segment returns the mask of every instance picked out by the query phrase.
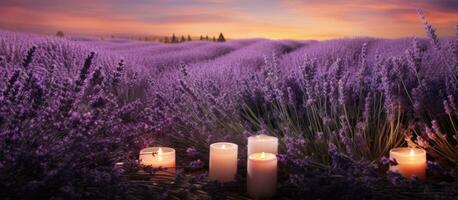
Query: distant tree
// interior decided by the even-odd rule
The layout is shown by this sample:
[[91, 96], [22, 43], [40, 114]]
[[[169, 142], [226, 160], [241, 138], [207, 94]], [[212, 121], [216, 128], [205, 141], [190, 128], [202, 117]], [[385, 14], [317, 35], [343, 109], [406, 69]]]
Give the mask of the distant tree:
[[206, 34], [205, 40], [209, 40], [208, 34], [207, 36]]
[[215, 36], [213, 36], [212, 41], [215, 42], [216, 42], [216, 40]]
[[57, 30], [56, 36], [59, 37], [64, 37], [64, 32], [60, 30], [58, 32]]
[[167, 37], [164, 38], [164, 43], [170, 43], [170, 39]]
[[221, 32], [217, 40], [219, 42], [225, 42], [226, 41], [225, 38]]
[[200, 39], [200, 40], [204, 40], [203, 36], [201, 34]]
[[187, 36], [187, 41], [192, 41], [192, 39], [190, 35]]
[[178, 39], [175, 35], [174, 33], [172, 36], [171, 43], [178, 43]]
[[182, 34], [180, 42], [186, 42], [186, 39]]

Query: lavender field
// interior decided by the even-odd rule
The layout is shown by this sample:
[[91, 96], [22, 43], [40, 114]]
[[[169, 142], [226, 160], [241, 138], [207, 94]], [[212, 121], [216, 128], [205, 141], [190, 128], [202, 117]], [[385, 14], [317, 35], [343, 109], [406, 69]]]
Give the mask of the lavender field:
[[[279, 162], [277, 199], [458, 199], [458, 37], [439, 37], [431, 26], [425, 21], [426, 37], [394, 39], [363, 38], [310, 41], [251, 39], [231, 40], [223, 43], [203, 41], [169, 44], [122, 39], [110, 39], [66, 37], [62, 38], [4, 31], [0, 34], [0, 199], [249, 199], [244, 188], [246, 173], [246, 138], [251, 135], [262, 133], [279, 137]], [[209, 144], [220, 141], [227, 141], [239, 144], [238, 181], [229, 184], [207, 181]], [[137, 162], [139, 150], [149, 146], [171, 146], [177, 150], [177, 173], [173, 175], [174, 182], [158, 183], [148, 180], [158, 169], [144, 168], [149, 175], [139, 175]], [[428, 156], [427, 180], [407, 179], [386, 170], [394, 161], [387, 158], [391, 148], [405, 146], [425, 148]]]

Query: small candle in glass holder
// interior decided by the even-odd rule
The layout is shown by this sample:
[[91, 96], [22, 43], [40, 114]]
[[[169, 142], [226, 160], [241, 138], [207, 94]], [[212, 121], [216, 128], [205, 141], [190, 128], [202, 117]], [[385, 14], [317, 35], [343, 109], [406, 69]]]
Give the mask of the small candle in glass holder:
[[268, 198], [274, 196], [276, 191], [277, 181], [277, 158], [275, 154], [262, 152], [260, 153], [255, 153], [251, 154], [248, 158], [247, 173], [247, 188], [249, 196], [255, 199], [262, 198]]
[[209, 173], [209, 179], [212, 181], [218, 181], [223, 183], [228, 182], [234, 181], [237, 171], [238, 144], [223, 142], [215, 143], [210, 145]]
[[396, 159], [397, 165], [393, 166], [390, 166], [390, 170], [399, 173], [403, 176], [407, 178], [412, 178], [414, 175], [420, 179], [425, 179], [426, 167], [427, 160], [426, 157], [426, 151], [422, 149], [416, 148], [400, 147], [402, 148], [395, 148], [390, 150], [390, 159]]
[[169, 181], [173, 181], [175, 177], [176, 170], [175, 165], [176, 167], [175, 160], [175, 151], [173, 148], [163, 147], [151, 147], [140, 150], [139, 158], [139, 164], [150, 167], [155, 168], [162, 168], [158, 171], [155, 171], [153, 176], [151, 178], [152, 181], [160, 182]]
[[275, 154], [275, 156], [278, 152], [278, 138], [273, 136], [269, 136], [264, 134], [259, 134], [261, 135], [257, 135], [248, 137], [248, 142], [247, 155], [249, 156], [254, 153], [260, 153], [262, 152]]
[[139, 159], [139, 163], [142, 165], [149, 166], [155, 168], [160, 168], [158, 167], [167, 168], [175, 168], [175, 151], [173, 148], [165, 147], [150, 147], [148, 148], [142, 149], [140, 152]]

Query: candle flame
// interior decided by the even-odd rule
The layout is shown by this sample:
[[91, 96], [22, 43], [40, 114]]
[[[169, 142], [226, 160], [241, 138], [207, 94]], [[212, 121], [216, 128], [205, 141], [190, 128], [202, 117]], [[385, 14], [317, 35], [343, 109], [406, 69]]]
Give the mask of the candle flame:
[[261, 155], [261, 159], [265, 159], [266, 157], [264, 152], [262, 152]]
[[162, 155], [163, 153], [162, 148], [159, 147], [158, 151], [157, 152], [158, 157], [158, 161], [162, 161], [163, 160]]
[[410, 149], [409, 155], [412, 156], [416, 155], [415, 154], [414, 150], [412, 149]]
[[226, 147], [224, 143], [222, 146], [222, 149], [226, 149]]

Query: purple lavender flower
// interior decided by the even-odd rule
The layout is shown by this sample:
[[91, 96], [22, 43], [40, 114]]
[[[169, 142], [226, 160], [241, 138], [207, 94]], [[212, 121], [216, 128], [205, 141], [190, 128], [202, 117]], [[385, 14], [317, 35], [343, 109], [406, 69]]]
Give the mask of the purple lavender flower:
[[35, 51], [37, 50], [37, 46], [34, 46], [28, 50], [27, 53], [26, 57], [24, 58], [22, 66], [23, 68], [27, 68], [30, 64], [31, 63], [34, 56]]
[[451, 109], [450, 105], [447, 100], [444, 100], [443, 103], [443, 105], [445, 113], [448, 113], [446, 114], [451, 115], [453, 112], [452, 107]]
[[383, 156], [380, 160], [381, 164], [385, 165], [389, 165], [394, 166], [398, 164], [396, 160], [397, 159], [391, 158], [390, 158]]
[[418, 135], [416, 139], [419, 146], [426, 149], [427, 148], [429, 147], [429, 143], [420, 136], [419, 137]]
[[348, 100], [348, 95], [346, 91], [346, 86], [345, 88], [346, 81], [342, 79], [345, 79], [343, 78], [339, 80], [338, 85], [339, 99], [338, 97], [339, 104], [345, 106]]
[[204, 163], [199, 159], [191, 162], [190, 162], [189, 166], [191, 167], [189, 168], [196, 169], [200, 169], [204, 167]]
[[186, 154], [191, 157], [195, 157], [195, 156], [199, 155], [199, 153], [195, 147], [188, 147], [186, 150]]
[[441, 49], [440, 43], [437, 34], [436, 36], [436, 31], [429, 22], [428, 22], [424, 13], [422, 10], [418, 10], [417, 12], [424, 24], [424, 27], [425, 31], [430, 39], [432, 44], [434, 44], [434, 45], [437, 49]]
[[435, 133], [441, 137], [441, 138], [446, 139], [446, 135], [442, 133], [442, 130], [441, 132], [440, 127], [437, 121], [435, 120], [434, 120], [430, 123], [432, 123], [432, 127]]
[[427, 126], [426, 125], [425, 130], [427, 136], [430, 140], [434, 140], [436, 138], [436, 134]]

